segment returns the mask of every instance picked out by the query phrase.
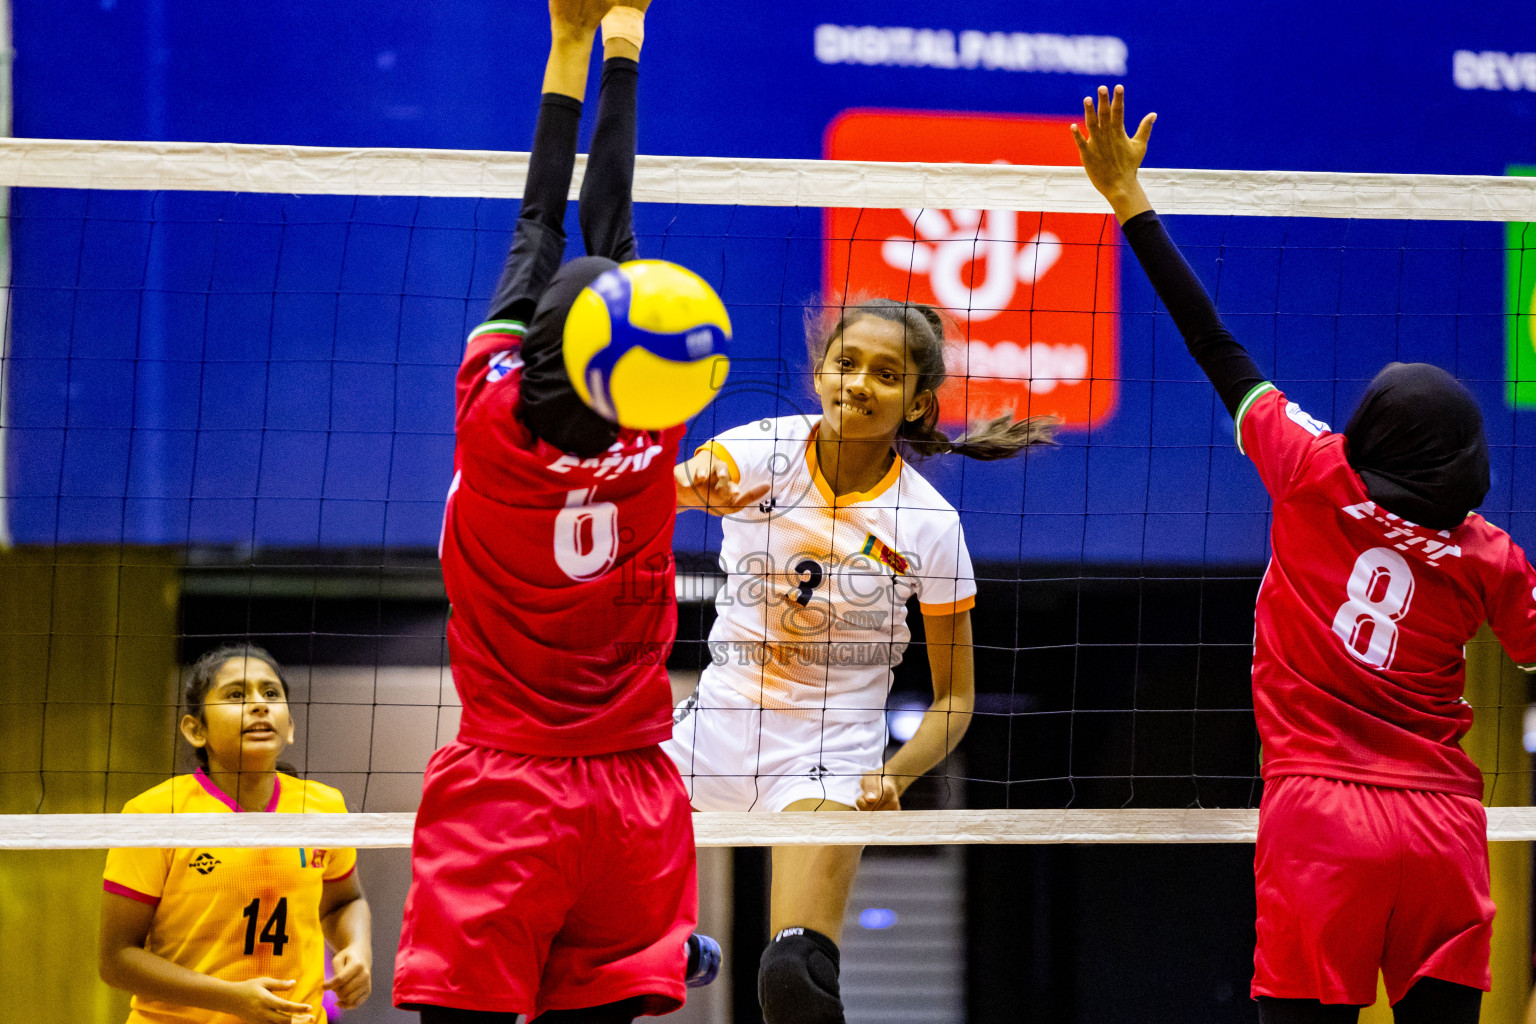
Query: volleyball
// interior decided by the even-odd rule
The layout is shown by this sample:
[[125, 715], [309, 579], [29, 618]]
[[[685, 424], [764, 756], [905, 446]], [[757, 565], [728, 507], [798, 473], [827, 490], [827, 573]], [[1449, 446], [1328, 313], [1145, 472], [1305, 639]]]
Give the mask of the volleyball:
[[662, 259], [628, 261], [599, 275], [572, 303], [563, 332], [563, 354], [568, 375], [581, 399], [607, 419], [632, 429], [664, 429], [686, 421], [705, 407], [723, 385], [730, 364], [727, 352], [731, 331], [727, 310], [711, 286], [695, 273]]

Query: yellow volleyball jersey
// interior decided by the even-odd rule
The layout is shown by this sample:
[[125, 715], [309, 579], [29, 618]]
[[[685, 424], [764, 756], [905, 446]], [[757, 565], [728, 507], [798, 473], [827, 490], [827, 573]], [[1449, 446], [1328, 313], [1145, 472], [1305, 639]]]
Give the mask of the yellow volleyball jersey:
[[[264, 976], [295, 981], [295, 988], [278, 994], [313, 1007], [316, 1024], [323, 1024], [324, 941], [318, 916], [323, 883], [343, 879], [356, 868], [356, 851], [351, 848], [326, 849], [198, 848], [117, 848], [109, 851], [104, 872], [104, 890], [156, 907], [145, 949], [196, 972], [236, 982]], [[193, 774], [175, 777], [129, 800], [124, 813], [239, 813], [239, 807], [200, 770]], [[268, 813], [346, 813], [343, 796], [332, 787], [279, 773]], [[232, 1015], [134, 996], [128, 1024], [240, 1024]]]
[[973, 608], [977, 588], [958, 512], [920, 473], [897, 457], [885, 477], [869, 491], [835, 497], [817, 465], [815, 442], [821, 417], [791, 416], [752, 422], [717, 435], [697, 450], [714, 453], [743, 488], [766, 483], [771, 489], [758, 505], [724, 518], [720, 562], [728, 580], [715, 599], [718, 615], [709, 637], [711, 663], [705, 670], [763, 707], [792, 712], [817, 712], [831, 707], [882, 714], [894, 667], [902, 660], [908, 641], [907, 602], [915, 596], [924, 616], [953, 615]]

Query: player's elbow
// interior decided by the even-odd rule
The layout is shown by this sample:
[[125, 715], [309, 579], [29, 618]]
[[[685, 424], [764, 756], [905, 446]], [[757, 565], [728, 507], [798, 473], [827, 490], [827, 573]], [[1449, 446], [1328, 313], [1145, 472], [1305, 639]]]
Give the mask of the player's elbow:
[[371, 912], [366, 899], [361, 891], [341, 897], [322, 918], [322, 923], [328, 936], [333, 933], [340, 934], [339, 930], [344, 928], [349, 932], [360, 926], [366, 930], [371, 924]]
[[951, 748], [960, 741], [969, 729], [973, 716], [971, 711], [969, 709], [962, 711], [951, 711], [949, 726], [952, 739]]
[[98, 975], [101, 981], [110, 987], [118, 989], [127, 989], [126, 976], [121, 963], [122, 949], [114, 944], [104, 941], [99, 944], [98, 955]]
[[945, 713], [945, 730], [948, 741], [948, 747], [952, 750], [961, 740], [970, 726], [973, 715], [974, 698], [970, 696], [962, 697], [957, 695], [951, 698], [943, 709]]

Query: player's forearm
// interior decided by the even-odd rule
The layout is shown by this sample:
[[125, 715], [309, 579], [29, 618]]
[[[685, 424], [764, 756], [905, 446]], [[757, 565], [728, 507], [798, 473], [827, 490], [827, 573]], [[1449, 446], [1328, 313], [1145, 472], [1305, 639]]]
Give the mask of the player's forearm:
[[580, 102], [584, 97], [595, 32], [557, 24], [552, 27], [552, 39], [541, 90], [546, 94], [553, 93], [570, 97]]
[[1191, 354], [1214, 385], [1230, 414], [1234, 415], [1245, 396], [1265, 379], [1257, 365], [1222, 322], [1212, 300], [1154, 212], [1148, 207], [1122, 224], [1125, 235], [1149, 280], [1171, 315]]
[[565, 248], [564, 220], [573, 171], [582, 107], [580, 101], [559, 93], [544, 95], [540, 104], [523, 196], [506, 263], [490, 304], [487, 319], [511, 319], [526, 323], [532, 319], [539, 298], [560, 265]]
[[371, 911], [365, 898], [359, 897], [336, 908], [322, 920], [322, 930], [331, 947], [338, 951], [351, 948], [362, 958], [364, 963], [371, 967], [372, 961], [371, 934]]
[[615, 7], [604, 19], [602, 30], [604, 62], [616, 58], [639, 61], [644, 32], [644, 16], [637, 6], [626, 10], [627, 4]]
[[674, 479], [676, 494], [676, 508], [680, 511], [702, 507], [702, 500], [697, 489], [693, 483], [693, 460], [688, 460], [674, 467]]
[[926, 712], [916, 732], [885, 764], [883, 773], [894, 780], [900, 792], [905, 792], [914, 781], [941, 763], [962, 739], [971, 721], [974, 699], [953, 694], [934, 702]]
[[1118, 182], [1103, 193], [1121, 225], [1142, 213], [1153, 209], [1150, 201], [1135, 175], [1133, 173], [1129, 178]]
[[140, 997], [191, 1007], [222, 1012], [232, 1012], [234, 991], [229, 982], [182, 967], [142, 948], [126, 947], [103, 957], [100, 966], [101, 979], [110, 986], [128, 991]]

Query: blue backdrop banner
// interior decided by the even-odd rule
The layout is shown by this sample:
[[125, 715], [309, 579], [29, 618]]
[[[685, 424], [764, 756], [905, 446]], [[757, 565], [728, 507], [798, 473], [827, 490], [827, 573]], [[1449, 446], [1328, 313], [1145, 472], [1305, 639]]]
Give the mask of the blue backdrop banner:
[[[5, 415], [10, 529], [18, 543], [133, 543], [251, 547], [429, 547], [435, 543], [452, 461], [452, 378], [463, 337], [483, 313], [518, 209], [512, 201], [19, 189], [11, 194], [12, 298]], [[792, 1], [730, 13], [664, 0], [650, 12], [641, 91], [642, 153], [1062, 164], [1075, 160], [1065, 126], [1095, 84], [1125, 82], [1133, 114], [1160, 112], [1149, 163], [1166, 167], [1501, 174], [1536, 162], [1536, 22], [1514, 1], [1381, 12], [1337, 4], [1093, 8], [974, 0], [928, 9]], [[861, 291], [939, 302], [956, 310], [955, 366], [972, 374], [942, 395], [947, 423], [1008, 411], [1062, 416], [1062, 445], [999, 465], [938, 458], [922, 468], [961, 509], [978, 560], [1253, 565], [1266, 557], [1267, 498], [1231, 442], [1231, 426], [1107, 217], [968, 210], [850, 211], [651, 205], [636, 208], [642, 253], [683, 262], [717, 285], [735, 321], [735, 372], [723, 396], [692, 425], [695, 441], [751, 418], [816, 408], [807, 380], [806, 309]], [[224, 0], [14, 0], [17, 136], [526, 150], [548, 34], [541, 5], [459, 0], [381, 8], [356, 1], [253, 7]], [[1509, 249], [1529, 233], [1486, 224], [1178, 216], [1169, 225], [1239, 337], [1286, 392], [1317, 418], [1341, 423], [1373, 372], [1390, 359], [1435, 361], [1468, 381], [1482, 401], [1495, 459], [1486, 515], [1536, 544], [1535, 422], [1505, 368], [1519, 365], [1529, 256]], [[715, 542], [701, 517], [683, 517], [678, 548], [704, 551]]]

